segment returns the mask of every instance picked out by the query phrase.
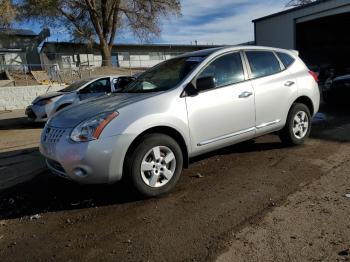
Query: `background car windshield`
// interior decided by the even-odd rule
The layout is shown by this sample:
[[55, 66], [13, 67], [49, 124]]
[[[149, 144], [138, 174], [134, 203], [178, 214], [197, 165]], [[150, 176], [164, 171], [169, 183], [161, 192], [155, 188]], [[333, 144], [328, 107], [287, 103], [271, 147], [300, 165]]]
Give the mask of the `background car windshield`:
[[73, 83], [67, 87], [59, 91], [64, 92], [70, 92], [75, 91], [81, 87], [82, 86], [91, 81], [91, 79], [87, 79], [83, 80], [77, 81]]
[[194, 56], [190, 57], [182, 57], [169, 60], [147, 71], [141, 75], [133, 82], [126, 86], [122, 92], [130, 93], [147, 92], [153, 92], [164, 91], [170, 89], [174, 87], [178, 84], [190, 73], [205, 59], [205, 56]]

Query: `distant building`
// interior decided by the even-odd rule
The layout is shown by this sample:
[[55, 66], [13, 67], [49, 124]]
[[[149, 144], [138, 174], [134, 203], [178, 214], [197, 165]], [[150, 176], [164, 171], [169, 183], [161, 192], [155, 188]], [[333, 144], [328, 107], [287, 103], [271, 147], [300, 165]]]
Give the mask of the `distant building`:
[[41, 66], [40, 55], [39, 57], [38, 47], [43, 40], [50, 35], [49, 30], [47, 29], [43, 30], [39, 35], [30, 30], [20, 29], [12, 29], [0, 28], [0, 70], [9, 69], [19, 68], [20, 69], [23, 65], [27, 65], [27, 69], [40, 68]]
[[[112, 64], [117, 67], [136, 68], [144, 68], [151, 67], [165, 60], [184, 53], [203, 49], [217, 47], [212, 45], [182, 45], [160, 44], [117, 44], [113, 46], [112, 53]], [[42, 47], [40, 52], [41, 60], [43, 65], [57, 65], [61, 69], [80, 67], [98, 67], [102, 65], [102, 57], [100, 52], [98, 46], [91, 46], [84, 44], [65, 42], [45, 42]]]
[[350, 66], [349, 62], [350, 54], [350, 36], [349, 32], [350, 24], [350, 0], [319, 0], [306, 5], [290, 9], [254, 20], [255, 30], [255, 43], [259, 45], [276, 47], [288, 49], [294, 49], [298, 50], [302, 59], [314, 70], [326, 70], [333, 68], [340, 74], [350, 73]]

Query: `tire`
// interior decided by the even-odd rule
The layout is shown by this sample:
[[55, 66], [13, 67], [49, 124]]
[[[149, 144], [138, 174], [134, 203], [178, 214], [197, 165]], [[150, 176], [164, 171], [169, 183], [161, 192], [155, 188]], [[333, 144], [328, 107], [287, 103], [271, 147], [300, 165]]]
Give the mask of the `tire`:
[[173, 138], [163, 134], [154, 133], [145, 136], [136, 147], [130, 155], [126, 158], [125, 169], [127, 179], [138, 193], [146, 197], [156, 197], [168, 193], [173, 189], [180, 177], [183, 165], [183, 156], [181, 148]]
[[[278, 133], [283, 144], [289, 146], [302, 145], [309, 136], [311, 129], [311, 116], [309, 108], [304, 104], [299, 103], [295, 103], [291, 108], [288, 115], [285, 127]], [[298, 124], [297, 119], [301, 120]]]

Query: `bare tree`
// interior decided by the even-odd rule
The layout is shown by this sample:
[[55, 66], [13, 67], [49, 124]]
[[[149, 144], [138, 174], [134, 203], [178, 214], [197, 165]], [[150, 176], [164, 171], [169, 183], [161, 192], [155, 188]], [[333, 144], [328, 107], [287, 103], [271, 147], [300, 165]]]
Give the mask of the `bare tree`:
[[316, 0], [290, 0], [286, 5], [286, 7], [293, 7], [302, 6], [313, 2]]
[[77, 40], [99, 45], [104, 66], [110, 66], [112, 63], [111, 56], [112, 48], [118, 32], [124, 29], [129, 29], [141, 40], [148, 40], [150, 37], [159, 35], [161, 31], [160, 20], [165, 17], [173, 15], [181, 15], [181, 5], [179, 0], [23, 0], [16, 5], [21, 14], [16, 17], [23, 21], [38, 21], [47, 26], [56, 27], [63, 27], [67, 28], [74, 39]]
[[17, 11], [11, 0], [0, 0], [0, 27], [10, 27], [16, 16], [17, 12]]

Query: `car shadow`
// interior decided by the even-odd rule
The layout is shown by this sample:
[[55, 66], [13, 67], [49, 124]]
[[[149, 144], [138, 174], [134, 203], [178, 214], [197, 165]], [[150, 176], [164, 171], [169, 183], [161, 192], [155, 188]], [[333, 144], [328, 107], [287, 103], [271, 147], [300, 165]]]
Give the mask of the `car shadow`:
[[[57, 177], [51, 174], [49, 170], [45, 169], [29, 181], [15, 185], [12, 187], [0, 192], [0, 219], [10, 219], [24, 217], [42, 213], [68, 210], [72, 210], [113, 205], [141, 201], [145, 199], [135, 193], [128, 184], [124, 181], [111, 185], [83, 185]], [[216, 155], [241, 153], [277, 149], [282, 147], [281, 143], [270, 142], [262, 143], [245, 142], [240, 144], [221, 149], [194, 159], [190, 162], [197, 162]]]
[[279, 149], [286, 148], [286, 146], [278, 140], [277, 135], [276, 137], [272, 136], [269, 136], [268, 140], [264, 138], [265, 142], [259, 141], [257, 144], [254, 139], [244, 142], [213, 151], [193, 158], [190, 161], [190, 163], [195, 163], [209, 158], [218, 156], [223, 155], [228, 155], [244, 153], [275, 150]]
[[29, 129], [41, 129], [44, 127], [45, 123], [39, 122], [34, 122], [27, 119], [29, 118], [23, 117], [18, 117], [14, 118], [0, 119], [0, 130], [5, 130], [24, 129], [22, 128]]
[[139, 201], [141, 197], [131, 191], [129, 187], [124, 183], [120, 182], [113, 185], [83, 185], [56, 177], [46, 170], [31, 180], [0, 192], [0, 219], [10, 219], [23, 217], [41, 213], [89, 208], [100, 206], [108, 206], [108, 205]]
[[310, 136], [312, 138], [331, 141], [336, 142], [350, 142], [350, 106], [340, 104], [336, 105], [332, 105], [322, 104], [320, 108], [319, 113], [314, 118], [312, 130]]

